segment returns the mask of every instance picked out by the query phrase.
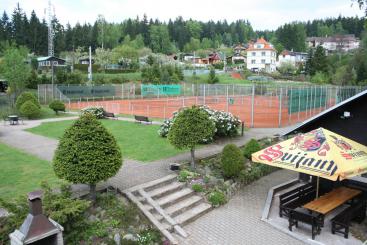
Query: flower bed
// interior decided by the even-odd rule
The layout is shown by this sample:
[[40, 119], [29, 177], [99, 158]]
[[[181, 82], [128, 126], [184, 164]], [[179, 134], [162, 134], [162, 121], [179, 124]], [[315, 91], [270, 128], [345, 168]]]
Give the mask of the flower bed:
[[[199, 107], [208, 114], [210, 119], [215, 123], [216, 128], [215, 137], [232, 137], [237, 135], [240, 124], [241, 126], [241, 121], [236, 117], [228, 112], [220, 111], [213, 109], [208, 108], [210, 107], [204, 106]], [[167, 137], [169, 131], [175, 119], [179, 112], [174, 112], [172, 118], [164, 121], [159, 130], [158, 129], [158, 134], [162, 137]], [[211, 142], [214, 139], [206, 139], [203, 143]]]
[[83, 115], [87, 113], [92, 114], [98, 119], [103, 119], [104, 117], [104, 108], [102, 107], [95, 107], [91, 106], [93, 107], [88, 107], [84, 108], [81, 110], [81, 114]]
[[[184, 182], [196, 192], [202, 194], [210, 204], [215, 207], [225, 204], [236, 192], [241, 186], [246, 185], [257, 180], [263, 176], [267, 175], [276, 170], [277, 168], [267, 165], [255, 163], [245, 157], [244, 163], [243, 161], [244, 167], [236, 177], [230, 178], [226, 178], [223, 172], [221, 160], [222, 158], [222, 153], [202, 160], [197, 164], [197, 166], [195, 170], [189, 168], [188, 166], [183, 168], [180, 172], [178, 178], [179, 181]], [[259, 141], [260, 148], [264, 148], [276, 142], [275, 139], [265, 138]], [[240, 148], [242, 153], [244, 153], [246, 146]], [[245, 154], [249, 154], [247, 150]]]

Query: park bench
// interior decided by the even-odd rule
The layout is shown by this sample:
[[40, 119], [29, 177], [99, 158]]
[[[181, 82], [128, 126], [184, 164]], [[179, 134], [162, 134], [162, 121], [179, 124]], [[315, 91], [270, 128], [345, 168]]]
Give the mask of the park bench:
[[294, 189], [290, 191], [279, 196], [279, 215], [281, 218], [284, 214], [284, 216], [288, 217], [289, 213], [289, 211], [301, 206], [313, 200], [316, 196], [316, 192], [315, 185], [311, 183], [309, 183]]
[[149, 120], [148, 117], [144, 116], [134, 115], [135, 121], [135, 122], [140, 123], [152, 124], [152, 121]]
[[300, 222], [311, 225], [312, 229], [312, 238], [314, 241], [316, 234], [320, 234], [323, 221], [322, 215], [313, 213], [307, 213], [307, 211], [304, 212], [296, 210], [290, 210], [289, 213], [289, 230], [292, 231], [292, 227], [295, 226], [298, 228], [298, 222]]
[[116, 119], [117, 121], [117, 118], [114, 113], [103, 111], [103, 116], [106, 118]]
[[348, 239], [350, 223], [352, 220], [357, 222], [360, 223], [365, 219], [366, 215], [366, 201], [362, 199], [362, 200], [358, 201], [357, 203], [353, 204], [338, 214], [331, 220], [332, 226], [332, 234], [339, 233], [344, 235], [344, 238]]

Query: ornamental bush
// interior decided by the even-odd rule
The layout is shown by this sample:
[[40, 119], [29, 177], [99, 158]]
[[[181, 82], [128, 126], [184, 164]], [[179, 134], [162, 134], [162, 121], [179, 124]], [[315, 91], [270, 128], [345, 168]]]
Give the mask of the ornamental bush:
[[103, 119], [104, 117], [104, 111], [103, 107], [95, 107], [91, 106], [93, 107], [87, 107], [81, 110], [81, 115], [90, 114], [91, 114], [95, 116], [95, 118], [99, 119]]
[[221, 161], [222, 168], [224, 176], [228, 178], [237, 177], [239, 173], [243, 168], [244, 166], [244, 158], [241, 151], [236, 145], [232, 144], [227, 144], [224, 148], [222, 152]]
[[18, 97], [16, 101], [16, 106], [17, 110], [20, 110], [21, 107], [25, 102], [30, 101], [39, 108], [41, 108], [40, 104], [39, 104], [38, 100], [35, 95], [29, 92], [22, 92]]
[[89, 184], [91, 191], [92, 200], [95, 200], [95, 187], [98, 182], [106, 180], [116, 174], [122, 166], [122, 159], [121, 152], [113, 135], [92, 115], [87, 113], [74, 122], [72, 126], [66, 130], [60, 141], [55, 153], [53, 161], [53, 169], [58, 177], [73, 183], [78, 183]]
[[208, 194], [208, 201], [213, 205], [211, 206], [217, 207], [226, 203], [227, 202], [225, 194], [223, 192], [216, 190]]
[[[199, 106], [200, 109], [204, 111], [209, 115], [209, 119], [215, 123], [215, 137], [224, 137], [228, 136], [231, 137], [237, 135], [240, 124], [241, 126], [241, 121], [230, 113], [228, 112], [220, 111], [213, 109], [208, 108], [210, 107], [204, 106]], [[180, 112], [174, 112], [172, 119], [165, 120], [158, 131], [158, 134], [162, 137], [167, 137], [169, 131], [175, 119]], [[201, 143], [207, 143], [212, 141], [214, 139], [210, 138], [211, 139], [204, 139]]]
[[53, 112], [54, 110], [57, 115], [59, 111], [65, 111], [65, 104], [62, 102], [58, 100], [56, 100], [52, 101], [49, 105], [49, 108], [53, 110]]
[[32, 102], [34, 101], [29, 100], [22, 104], [19, 111], [21, 114], [21, 115], [26, 117], [29, 119], [33, 119], [37, 118], [40, 114], [40, 109], [37, 105]]
[[251, 155], [256, 152], [261, 150], [261, 147], [257, 140], [253, 139], [252, 139], [245, 145], [244, 150], [244, 156], [249, 159], [251, 160]]

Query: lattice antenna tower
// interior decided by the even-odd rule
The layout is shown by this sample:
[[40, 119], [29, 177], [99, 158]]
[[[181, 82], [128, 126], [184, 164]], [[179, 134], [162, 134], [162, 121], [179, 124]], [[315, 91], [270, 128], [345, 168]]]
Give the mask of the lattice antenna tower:
[[47, 16], [48, 14], [48, 56], [54, 56], [54, 37], [55, 35], [53, 27], [53, 22], [55, 15], [55, 10], [52, 5], [50, 0], [48, 2]]

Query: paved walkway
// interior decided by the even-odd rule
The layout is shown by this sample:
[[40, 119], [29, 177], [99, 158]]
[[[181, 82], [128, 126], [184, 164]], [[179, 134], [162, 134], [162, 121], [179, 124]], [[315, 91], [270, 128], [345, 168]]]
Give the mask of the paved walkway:
[[183, 228], [189, 233], [189, 237], [185, 239], [175, 236], [180, 240], [180, 244], [189, 245], [252, 245], [268, 244], [275, 245], [285, 245], [283, 244], [294, 245], [303, 244], [303, 243], [277, 230], [261, 220], [262, 212], [267, 194], [269, 189], [274, 186], [296, 177], [296, 173], [292, 171], [282, 170], [273, 173], [245, 187], [238, 193], [225, 205], [219, 208], [213, 210], [192, 223]]

